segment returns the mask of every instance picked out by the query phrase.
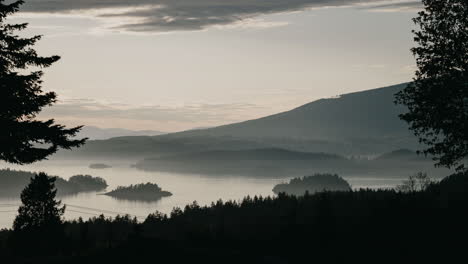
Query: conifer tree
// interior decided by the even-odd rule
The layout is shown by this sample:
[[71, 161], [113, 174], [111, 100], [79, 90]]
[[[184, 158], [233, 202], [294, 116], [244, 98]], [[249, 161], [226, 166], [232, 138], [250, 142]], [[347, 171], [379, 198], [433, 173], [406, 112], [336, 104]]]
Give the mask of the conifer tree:
[[9, 240], [9, 245], [15, 254], [23, 256], [34, 256], [55, 254], [62, 249], [65, 235], [63, 221], [62, 217], [65, 211], [65, 206], [61, 206], [61, 201], [56, 200], [57, 191], [55, 187], [55, 177], [50, 177], [44, 173], [39, 173], [33, 177], [21, 194], [22, 205], [18, 208], [18, 214], [15, 219], [13, 225], [13, 232]]
[[11, 163], [26, 164], [41, 160], [54, 153], [60, 148], [68, 149], [84, 145], [85, 139], [73, 139], [82, 127], [76, 127], [68, 129], [57, 123], [52, 119], [43, 121], [36, 118], [37, 114], [45, 107], [55, 104], [57, 95], [53, 92], [44, 92], [41, 85], [43, 73], [42, 69], [50, 66], [61, 58], [59, 56], [41, 57], [32, 47], [41, 39], [41, 35], [27, 38], [19, 37], [16, 32], [26, 29], [27, 24], [10, 24], [6, 22], [7, 16], [16, 13], [24, 2], [19, 0], [6, 5], [4, 0], [0, 0], [0, 135], [0, 159]]
[[45, 173], [40, 173], [32, 177], [28, 186], [22, 191], [21, 196], [22, 205], [18, 208], [18, 214], [14, 222], [13, 229], [16, 231], [29, 231], [53, 228], [62, 225], [62, 216], [65, 211], [65, 206], [61, 206], [61, 201], [57, 201], [56, 198], [57, 191], [55, 187], [55, 182], [56, 178], [47, 176]]

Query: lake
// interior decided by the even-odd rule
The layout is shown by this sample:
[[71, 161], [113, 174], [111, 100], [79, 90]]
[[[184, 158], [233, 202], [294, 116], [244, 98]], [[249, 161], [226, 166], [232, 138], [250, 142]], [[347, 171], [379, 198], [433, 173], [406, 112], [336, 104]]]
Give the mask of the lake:
[[[102, 214], [110, 217], [119, 214], [128, 214], [136, 217], [140, 220], [144, 220], [147, 215], [156, 211], [168, 213], [175, 207], [182, 207], [196, 200], [201, 205], [207, 205], [220, 199], [227, 200], [239, 200], [248, 195], [252, 196], [256, 195], [269, 196], [274, 195], [272, 189], [276, 184], [287, 181], [289, 177], [279, 178], [258, 178], [243, 176], [228, 176], [219, 177], [191, 174], [180, 174], [161, 172], [148, 172], [131, 168], [132, 161], [98, 161], [94, 160], [82, 162], [60, 161], [48, 161], [36, 163], [32, 165], [18, 166], [1, 163], [0, 168], [8, 168], [27, 171], [44, 172], [67, 179], [73, 175], [82, 174], [87, 174], [104, 178], [109, 185], [108, 191], [118, 186], [126, 186], [132, 184], [151, 182], [156, 183], [164, 190], [171, 191], [173, 195], [154, 202], [138, 202], [117, 200], [111, 197], [94, 192], [62, 197], [59, 197], [67, 207], [65, 219], [74, 219], [81, 217], [85, 219]], [[341, 175], [355, 188], [389, 188], [401, 183], [402, 178], [385, 178], [361, 177], [354, 175]], [[11, 228], [20, 201], [19, 197], [5, 198], [0, 198], [0, 228]], [[91, 169], [87, 166], [91, 163], [102, 163], [112, 165], [112, 168], [102, 169]]]

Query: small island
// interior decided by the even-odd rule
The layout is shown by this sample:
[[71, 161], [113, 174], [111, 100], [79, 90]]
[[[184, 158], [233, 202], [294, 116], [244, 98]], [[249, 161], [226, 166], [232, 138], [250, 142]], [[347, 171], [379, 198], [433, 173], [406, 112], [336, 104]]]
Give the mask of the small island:
[[94, 169], [101, 169], [112, 168], [112, 166], [102, 163], [93, 163], [95, 164], [91, 164], [90, 163], [89, 168]]
[[141, 184], [131, 185], [126, 187], [120, 186], [114, 190], [110, 192], [103, 194], [114, 198], [127, 200], [144, 201], [155, 201], [160, 199], [166, 197], [173, 195], [170, 192], [162, 190], [157, 184], [150, 183]]
[[276, 185], [273, 189], [273, 192], [277, 194], [280, 193], [285, 193], [291, 195], [303, 195], [307, 192], [311, 194], [313, 193], [325, 191], [351, 191], [351, 186], [347, 181], [335, 174], [316, 174], [314, 175], [291, 179], [288, 183], [284, 183]]
[[107, 182], [103, 179], [99, 177], [94, 177], [90, 175], [77, 175], [73, 176], [68, 179], [68, 183], [73, 185], [80, 190], [83, 191], [83, 190], [88, 191], [99, 191], [107, 188]]

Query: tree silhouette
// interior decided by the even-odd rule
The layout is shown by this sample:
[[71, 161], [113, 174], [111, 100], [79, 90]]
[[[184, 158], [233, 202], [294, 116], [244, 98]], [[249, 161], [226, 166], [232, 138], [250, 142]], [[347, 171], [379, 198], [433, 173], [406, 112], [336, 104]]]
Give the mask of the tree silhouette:
[[407, 121], [413, 131], [428, 148], [422, 151], [425, 154], [431, 154], [438, 161], [437, 165], [455, 167], [461, 171], [466, 171], [465, 165], [468, 154], [468, 0], [423, 0], [425, 9], [418, 13], [418, 17], [413, 19], [414, 23], [420, 27], [420, 31], [412, 31], [415, 35], [414, 39], [418, 46], [412, 49], [418, 68], [414, 82], [396, 96], [396, 102], [407, 106], [409, 111], [400, 116], [403, 120]]
[[61, 202], [55, 200], [57, 191], [55, 188], [55, 182], [56, 178], [47, 176], [45, 173], [39, 173], [32, 178], [28, 186], [22, 191], [21, 196], [22, 205], [18, 208], [18, 214], [14, 222], [13, 227], [14, 231], [20, 231], [49, 228], [61, 225], [62, 223], [62, 216], [65, 211], [65, 206], [61, 206]]
[[[7, 16], [17, 12], [24, 1], [16, 1], [10, 4], [4, 4], [5, 0], [0, 0], [0, 128], [0, 159], [11, 163], [26, 164], [41, 160], [54, 153], [60, 148], [69, 149], [84, 144], [85, 139], [72, 139], [82, 127], [67, 129], [63, 126], [55, 123], [53, 119], [42, 121], [36, 120], [36, 116], [44, 107], [49, 106], [56, 102], [56, 94], [52, 92], [43, 92], [41, 86], [43, 73], [40, 69], [48, 67], [61, 58], [58, 56], [40, 57], [32, 47], [42, 37], [21, 38], [14, 32], [26, 29], [27, 24], [9, 24], [5, 22]], [[31, 66], [35, 70], [28, 70]]]
[[22, 205], [18, 208], [18, 214], [15, 219], [13, 225], [13, 234], [10, 240], [10, 245], [17, 254], [28, 256], [32, 256], [54, 254], [63, 247], [64, 231], [63, 221], [62, 217], [65, 211], [65, 206], [61, 206], [61, 201], [56, 201], [55, 177], [49, 177], [44, 173], [40, 173], [32, 177], [28, 186], [22, 191], [21, 196]]
[[432, 183], [432, 181], [429, 176], [426, 173], [420, 172], [417, 173], [409, 176], [410, 177], [401, 184], [396, 186], [396, 190], [402, 192], [414, 192], [423, 191], [430, 187]]

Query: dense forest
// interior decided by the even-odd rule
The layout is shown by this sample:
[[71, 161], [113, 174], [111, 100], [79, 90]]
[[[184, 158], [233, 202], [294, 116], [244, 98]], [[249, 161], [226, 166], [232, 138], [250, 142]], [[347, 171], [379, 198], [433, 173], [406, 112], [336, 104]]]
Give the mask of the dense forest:
[[[1, 257], [5, 260], [40, 263], [88, 263], [142, 261], [168, 261], [175, 263], [190, 261], [208, 263], [285, 263], [307, 261], [326, 261], [332, 263], [351, 261], [359, 254], [359, 262], [387, 262], [397, 263], [414, 261], [416, 263], [440, 261], [447, 263], [456, 258], [464, 255], [466, 244], [458, 242], [465, 240], [468, 234], [468, 213], [466, 209], [468, 176], [460, 173], [448, 177], [440, 182], [430, 184], [422, 191], [370, 190], [366, 189], [343, 192], [323, 192], [298, 196], [280, 194], [276, 197], [247, 197], [241, 201], [219, 201], [208, 206], [199, 206], [196, 202], [181, 209], [176, 207], [169, 216], [158, 213], [150, 214], [142, 224], [128, 216], [121, 216], [113, 219], [102, 216], [85, 221], [79, 220], [65, 222], [59, 235], [51, 236], [50, 232], [19, 234], [10, 230], [3, 230], [0, 234]], [[21, 243], [16, 244], [19, 235]], [[54, 243], [49, 242], [53, 236]]]

